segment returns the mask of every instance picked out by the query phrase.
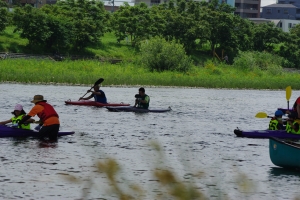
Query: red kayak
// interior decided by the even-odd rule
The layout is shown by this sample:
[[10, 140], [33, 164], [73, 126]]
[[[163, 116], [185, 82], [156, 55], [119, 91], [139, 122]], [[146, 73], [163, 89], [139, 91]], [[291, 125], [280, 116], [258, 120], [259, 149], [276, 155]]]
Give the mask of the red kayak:
[[111, 106], [128, 106], [131, 104], [127, 104], [120, 102], [122, 103], [110, 103], [104, 104], [106, 103], [101, 103], [93, 101], [88, 100], [74, 101], [69, 100], [64, 102], [66, 103], [64, 104], [71, 105], [75, 105], [92, 106], [100, 107]]

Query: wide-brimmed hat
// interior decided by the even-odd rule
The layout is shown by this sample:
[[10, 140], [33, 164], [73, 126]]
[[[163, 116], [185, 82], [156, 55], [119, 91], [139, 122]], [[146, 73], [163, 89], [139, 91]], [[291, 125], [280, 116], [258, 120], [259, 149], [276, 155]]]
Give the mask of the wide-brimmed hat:
[[32, 101], [30, 102], [34, 103], [41, 102], [41, 101], [46, 102], [48, 101], [43, 99], [45, 98], [41, 95], [35, 95]]

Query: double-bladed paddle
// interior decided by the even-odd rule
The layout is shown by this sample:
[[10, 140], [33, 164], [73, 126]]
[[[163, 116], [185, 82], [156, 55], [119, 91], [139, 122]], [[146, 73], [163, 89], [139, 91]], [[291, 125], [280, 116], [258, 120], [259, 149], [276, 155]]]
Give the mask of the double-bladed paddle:
[[286, 87], [286, 95], [287, 103], [288, 107], [287, 107], [289, 111], [289, 100], [291, 96], [292, 92], [291, 86], [287, 86], [289, 87]]
[[271, 118], [273, 117], [266, 115], [268, 114], [264, 112], [260, 112], [256, 114], [255, 117], [258, 118]]
[[[105, 79], [101, 78], [99, 79], [98, 79], [90, 89], [90, 90], [96, 85], [97, 85], [101, 84], [104, 80]], [[78, 101], [85, 96], [88, 92], [85, 94], [80, 98], [79, 99]]]
[[[259, 112], [254, 116], [257, 118], [274, 118], [272, 116], [268, 116], [267, 113], [263, 112]], [[282, 119], [285, 120], [287, 119]]]

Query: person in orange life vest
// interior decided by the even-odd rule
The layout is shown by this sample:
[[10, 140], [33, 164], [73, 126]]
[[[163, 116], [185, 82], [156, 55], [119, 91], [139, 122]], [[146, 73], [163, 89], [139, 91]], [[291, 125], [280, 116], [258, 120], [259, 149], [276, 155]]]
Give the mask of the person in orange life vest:
[[[23, 110], [23, 106], [20, 104], [16, 104], [13, 112], [10, 112], [15, 116], [10, 119], [5, 121], [0, 122], [0, 125], [4, 125], [8, 123], [12, 123], [12, 127], [18, 128], [16, 127], [18, 127], [18, 123], [26, 114], [27, 113]], [[27, 123], [22, 124], [21, 128], [24, 129], [30, 129], [30, 124], [28, 124], [35, 121], [32, 119], [30, 119], [25, 122]]]
[[54, 109], [50, 104], [46, 103], [47, 102], [42, 95], [35, 95], [32, 101], [30, 101], [36, 105], [31, 109], [31, 110], [19, 123], [19, 125], [23, 124], [24, 122], [30, 118], [35, 116], [36, 114], [40, 119], [40, 123], [36, 128], [35, 126], [35, 130], [39, 131], [41, 140], [42, 139], [49, 138], [49, 140], [53, 141], [57, 141], [58, 134], [60, 125], [59, 117], [57, 113]]
[[269, 130], [283, 130], [286, 128], [283, 125], [282, 117], [284, 114], [281, 110], [277, 110], [275, 113], [275, 116], [271, 118], [269, 125]]

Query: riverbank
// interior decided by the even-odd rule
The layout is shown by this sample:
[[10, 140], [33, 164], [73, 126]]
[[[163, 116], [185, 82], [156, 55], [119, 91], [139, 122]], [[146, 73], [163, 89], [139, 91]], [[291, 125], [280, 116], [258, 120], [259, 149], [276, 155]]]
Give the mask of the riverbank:
[[133, 63], [122, 63], [116, 64], [104, 63], [92, 60], [76, 61], [68, 61], [56, 62], [49, 60], [21, 59], [6, 59], [1, 61], [0, 82], [10, 82], [36, 84], [54, 84], [77, 85], [91, 85], [101, 77], [105, 79], [101, 86], [126, 87], [146, 86], [159, 87], [177, 87], [200, 88], [212, 88], [255, 89], [283, 89], [290, 84], [293, 89], [300, 89], [300, 73], [295, 73], [285, 72], [283, 69], [281, 73], [274, 74], [264, 70], [248, 71], [243, 71], [235, 68], [229, 65], [221, 64], [217, 66], [210, 64], [205, 64], [203, 68], [195, 66], [186, 73], [168, 71], [162, 72], [151, 72]]

